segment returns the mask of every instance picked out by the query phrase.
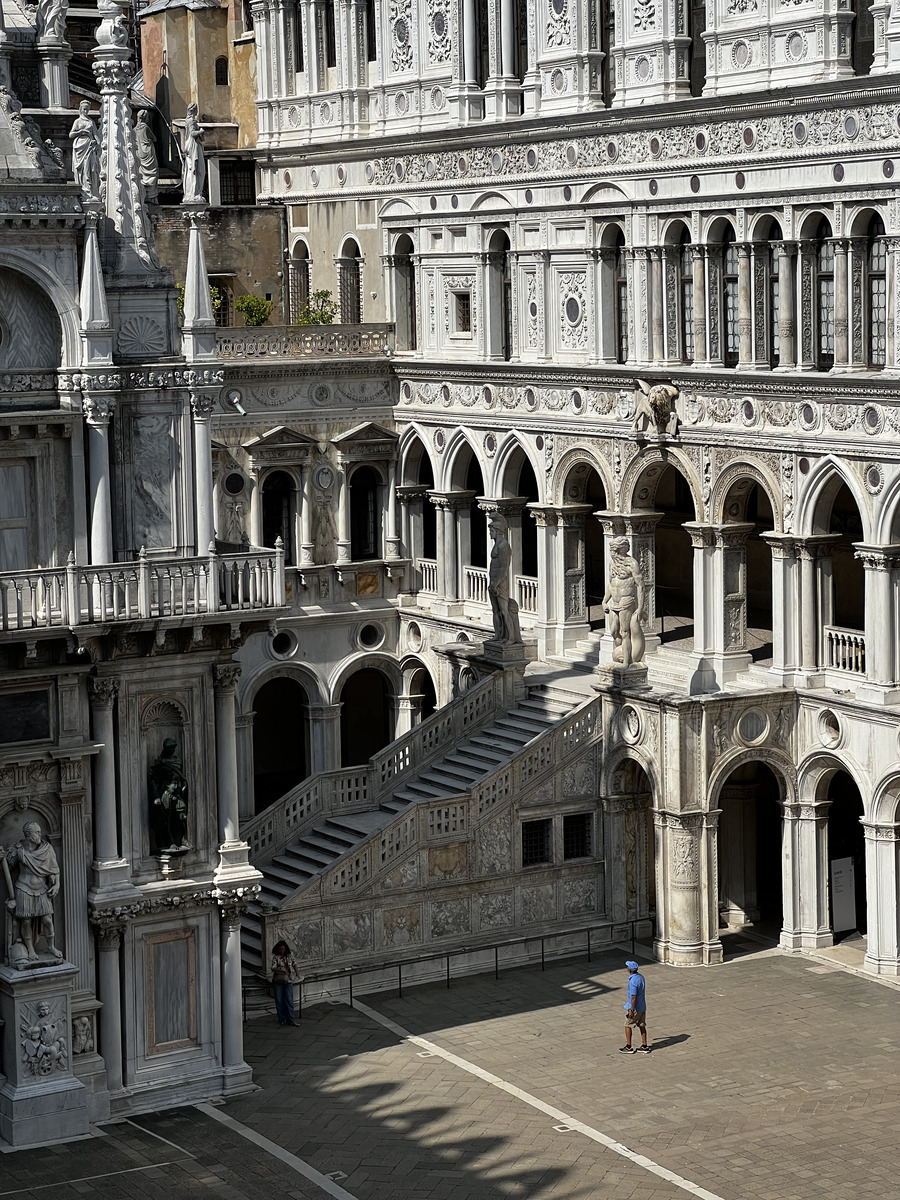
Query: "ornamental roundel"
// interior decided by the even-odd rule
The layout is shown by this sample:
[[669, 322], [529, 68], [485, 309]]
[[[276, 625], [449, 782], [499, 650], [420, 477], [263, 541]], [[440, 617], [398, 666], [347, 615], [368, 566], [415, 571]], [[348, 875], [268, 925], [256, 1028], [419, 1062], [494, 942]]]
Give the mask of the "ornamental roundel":
[[446, 438], [444, 432], [439, 429], [434, 434], [433, 441], [438, 452], [442, 453], [446, 445]]
[[560, 68], [555, 68], [551, 75], [550, 81], [553, 92], [559, 95], [563, 94], [567, 88], [567, 81], [565, 73]]
[[865, 477], [865, 485], [870, 494], [877, 495], [882, 491], [884, 484], [884, 475], [881, 467], [877, 464], [872, 464], [866, 468]]
[[884, 415], [881, 409], [874, 405], [870, 404], [864, 408], [862, 416], [862, 422], [863, 428], [866, 434], [873, 436], [880, 434], [884, 427]]
[[443, 89], [439, 87], [434, 87], [431, 91], [430, 96], [431, 106], [434, 111], [440, 111], [444, 109], [445, 103], [445, 95]]
[[815, 430], [819, 423], [819, 415], [817, 409], [811, 402], [808, 401], [803, 403], [798, 407], [797, 414], [798, 421], [801, 427], [808, 432]]
[[630, 745], [635, 745], [642, 739], [643, 727], [640, 713], [631, 705], [625, 705], [619, 712], [619, 732], [621, 739]]
[[484, 443], [485, 453], [489, 458], [493, 458], [496, 453], [497, 447], [497, 441], [496, 437], [493, 433], [489, 433], [485, 436]]
[[801, 33], [794, 31], [787, 38], [785, 42], [785, 54], [788, 61], [793, 62], [797, 62], [801, 61], [806, 57], [807, 49], [807, 43], [805, 38]]
[[832, 710], [826, 709], [820, 713], [817, 719], [817, 731], [820, 742], [824, 747], [834, 749], [840, 744], [842, 737], [842, 728], [838, 717]]
[[732, 65], [738, 69], [744, 69], [752, 62], [752, 52], [750, 46], [746, 41], [738, 40], [733, 45], [731, 51], [731, 57]]

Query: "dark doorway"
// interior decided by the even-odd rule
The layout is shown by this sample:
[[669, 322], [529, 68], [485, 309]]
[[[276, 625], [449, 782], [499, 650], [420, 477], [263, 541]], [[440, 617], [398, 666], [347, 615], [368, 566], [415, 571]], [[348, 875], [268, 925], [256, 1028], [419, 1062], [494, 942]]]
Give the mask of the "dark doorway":
[[718, 833], [719, 910], [725, 925], [741, 927], [751, 925], [762, 926], [767, 933], [777, 937], [783, 924], [782, 845], [783, 816], [779, 781], [768, 767], [758, 761], [743, 765], [731, 774], [722, 789], [719, 803], [721, 810]]
[[277, 471], [266, 476], [263, 483], [262, 492], [263, 544], [268, 547], [274, 547], [277, 539], [282, 538], [286, 565], [293, 565], [295, 561], [293, 532], [294, 496], [294, 480], [285, 472]]
[[255, 812], [259, 812], [285, 795], [309, 775], [307, 695], [301, 684], [290, 678], [278, 678], [265, 683], [256, 694], [253, 704], [255, 715], [253, 725], [254, 785]]
[[[858, 787], [846, 772], [838, 770], [829, 784], [827, 797], [831, 805], [828, 815], [829, 900], [830, 921], [837, 940], [855, 931], [865, 935], [867, 929], [865, 838], [864, 829], [861, 823], [864, 813], [863, 801]], [[851, 922], [847, 907], [834, 893], [834, 877], [835, 863], [845, 863], [851, 859], [853, 867], [853, 896], [855, 911], [855, 925]], [[842, 883], [846, 886], [847, 876], [844, 870]]]
[[843, 628], [861, 631], [865, 628], [864, 612], [865, 602], [865, 569], [863, 563], [856, 557], [854, 543], [863, 541], [863, 527], [858, 507], [847, 485], [842, 483], [835, 496], [831, 512], [829, 532], [841, 535], [832, 550], [833, 606], [833, 625]]
[[379, 478], [371, 467], [361, 467], [355, 470], [350, 481], [351, 560], [356, 561], [366, 561], [381, 557], [380, 549], [381, 531], [379, 493]]
[[690, 536], [683, 524], [696, 520], [692, 494], [684, 477], [672, 467], [667, 466], [660, 477], [655, 496], [655, 509], [663, 514], [655, 530], [656, 570], [655, 604], [662, 640], [680, 640], [693, 635], [693, 552]]
[[392, 691], [388, 679], [377, 669], [365, 668], [350, 676], [344, 684], [341, 694], [341, 760], [343, 768], [365, 764], [375, 754], [393, 740]]
[[585, 588], [588, 619], [591, 629], [605, 624], [602, 603], [606, 588], [603, 528], [593, 513], [606, 510], [605, 490], [598, 472], [591, 470], [586, 483], [584, 502], [591, 505], [592, 511], [585, 515]]
[[484, 488], [482, 473], [474, 455], [470, 459], [465, 482], [465, 490], [474, 492], [470, 502], [469, 517], [469, 554], [468, 565], [481, 568], [487, 568], [487, 514], [478, 507], [477, 498], [483, 496]]
[[424, 668], [417, 670], [410, 681], [409, 690], [410, 696], [418, 700], [417, 711], [419, 721], [425, 720], [435, 712], [437, 707], [437, 700], [435, 688], [429, 671]]

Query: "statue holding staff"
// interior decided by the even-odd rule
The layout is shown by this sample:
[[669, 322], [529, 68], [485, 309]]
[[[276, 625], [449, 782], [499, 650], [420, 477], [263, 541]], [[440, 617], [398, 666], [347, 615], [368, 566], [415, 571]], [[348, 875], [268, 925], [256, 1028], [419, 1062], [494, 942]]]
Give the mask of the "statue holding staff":
[[[26, 964], [38, 962], [39, 958], [35, 945], [37, 938], [43, 936], [49, 952], [55, 959], [63, 959], [62, 952], [55, 946], [54, 913], [53, 900], [60, 889], [60, 873], [55, 853], [49, 842], [45, 840], [38, 822], [32, 821], [24, 825], [22, 841], [7, 850], [0, 846], [0, 859], [9, 895], [6, 906], [18, 923], [18, 937], [14, 939], [14, 945], [20, 943], [24, 947]], [[18, 867], [14, 887], [10, 869], [11, 864]], [[10, 946], [10, 958], [15, 957]]]

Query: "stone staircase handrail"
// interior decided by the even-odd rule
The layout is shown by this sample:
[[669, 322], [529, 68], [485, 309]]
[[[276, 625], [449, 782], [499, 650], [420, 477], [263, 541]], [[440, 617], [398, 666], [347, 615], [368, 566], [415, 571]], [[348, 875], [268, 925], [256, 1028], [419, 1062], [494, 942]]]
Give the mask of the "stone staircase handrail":
[[[415, 813], [408, 811], [401, 813], [380, 831], [379, 840], [374, 843], [376, 854], [369, 855], [366, 848], [353, 847], [318, 878], [321, 898], [345, 896], [372, 884], [382, 875], [390, 872], [398, 855], [408, 853], [414, 840], [426, 841], [427, 815], [429, 811], [464, 806], [468, 811], [456, 814], [457, 827], [471, 831], [491, 816], [497, 804], [537, 783], [577, 748], [591, 744], [599, 736], [601, 700], [599, 695], [586, 699], [555, 725], [531, 741], [512, 758], [468, 789], [431, 803], [423, 800], [416, 807], [423, 814], [417, 836], [415, 832]], [[373, 866], [372, 857], [379, 863], [377, 869]]]
[[136, 620], [182, 617], [284, 606], [285, 598], [283, 546], [272, 549], [256, 548], [230, 553], [219, 553], [213, 548], [202, 556], [159, 558], [141, 551], [138, 561], [79, 566], [71, 553], [65, 566], [0, 572], [0, 631], [11, 632]]
[[267, 809], [242, 825], [241, 834], [250, 847], [250, 861], [255, 865], [265, 861], [323, 816], [336, 812], [350, 813], [376, 809], [381, 798], [394, 789], [399, 779], [426, 766], [440, 757], [453, 742], [489, 722], [504, 698], [502, 676], [494, 675], [480, 683], [391, 743], [362, 766], [317, 774], [303, 781]]

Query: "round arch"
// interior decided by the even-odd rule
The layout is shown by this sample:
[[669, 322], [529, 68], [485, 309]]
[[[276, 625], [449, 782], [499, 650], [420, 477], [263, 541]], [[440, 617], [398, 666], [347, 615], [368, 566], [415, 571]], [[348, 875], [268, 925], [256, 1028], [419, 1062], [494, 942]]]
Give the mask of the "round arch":
[[490, 191], [479, 195], [473, 200], [469, 212], [486, 211], [506, 211], [513, 210], [515, 206], [508, 196], [498, 191]]
[[623, 197], [627, 199], [633, 198], [633, 193], [631, 189], [621, 184], [613, 184], [608, 181], [590, 185], [581, 196], [579, 202], [583, 204], [608, 200], [616, 200]]
[[77, 368], [81, 363], [80, 324], [80, 307], [59, 277], [48, 270], [26, 251], [4, 246], [0, 259], [0, 269], [5, 268], [23, 276], [40, 290], [49, 301], [60, 323], [60, 366], [64, 368]]
[[624, 747], [612, 753], [604, 762], [600, 774], [600, 786], [599, 790], [601, 795], [620, 795], [627, 785], [622, 772], [626, 770], [629, 763], [635, 763], [643, 772], [649, 781], [651, 794], [651, 809], [659, 809], [660, 784], [653, 757], [642, 745]]
[[673, 467], [683, 478], [688, 486], [694, 506], [694, 520], [702, 520], [705, 514], [700, 483], [692, 463], [680, 450], [667, 449], [664, 456], [657, 448], [647, 448], [639, 453], [631, 462], [625, 472], [621, 485], [619, 511], [626, 513], [653, 508], [660, 478], [667, 467]]
[[628, 237], [624, 222], [613, 220], [604, 222], [600, 229], [600, 235], [596, 242], [597, 246], [612, 248], [618, 244], [618, 238], [622, 237], [627, 245], [628, 241]]
[[665, 221], [662, 227], [660, 239], [663, 245], [671, 247], [679, 245], [683, 236], [687, 234], [688, 241], [692, 241], [691, 221], [687, 216], [674, 216]]
[[782, 238], [782, 230], [781, 217], [775, 212], [762, 212], [754, 216], [748, 223], [747, 241], [767, 241]]
[[254, 809], [258, 814], [285, 795], [311, 774], [311, 746], [309, 709], [310, 695], [299, 673], [284, 669], [272, 673], [262, 682], [257, 682], [253, 694], [253, 718], [252, 736]]
[[548, 490], [549, 502], [558, 505], [568, 502], [575, 503], [581, 502], [577, 497], [569, 495], [570, 477], [574, 469], [585, 467], [584, 477], [586, 480], [589, 470], [594, 470], [601, 480], [606, 498], [607, 507], [611, 507], [615, 501], [614, 481], [607, 461], [586, 447], [578, 447], [566, 452], [557, 464], [551, 478]]
[[816, 239], [820, 234], [820, 230], [824, 224], [828, 226], [830, 236], [834, 226], [834, 212], [829, 212], [823, 208], [811, 208], [802, 213], [796, 222], [797, 236], [798, 240]]
[[759, 762], [769, 768], [779, 781], [782, 790], [781, 803], [788, 804], [796, 802], [798, 793], [797, 771], [789, 756], [780, 751], [769, 748], [752, 747], [748, 748], [737, 748], [718, 759], [709, 775], [707, 785], [708, 810], [712, 811], [720, 807], [720, 791], [732, 774], [737, 770], [754, 762]]
[[254, 701], [259, 689], [272, 679], [280, 677], [289, 677], [295, 680], [304, 688], [311, 704], [325, 704], [329, 702], [326, 682], [310, 666], [292, 661], [265, 662], [246, 675], [241, 674], [236, 691], [237, 709], [242, 716], [247, 716], [254, 711]]
[[376, 651], [360, 652], [344, 660], [329, 679], [327, 687], [328, 703], [333, 704], [339, 702], [341, 691], [349, 677], [363, 669], [375, 669], [380, 671], [389, 679], [395, 695], [401, 692], [403, 681], [403, 674], [400, 666], [396, 659], [387, 653]]
[[805, 757], [797, 766], [797, 790], [798, 798], [801, 803], [820, 803], [825, 799], [829, 784], [834, 775], [841, 771], [850, 776], [862, 795], [864, 795], [865, 775], [861, 765], [842, 747], [840, 757], [835, 753], [824, 750], [815, 750]]
[[701, 227], [701, 242], [715, 246], [723, 242], [726, 238], [735, 239], [736, 233], [733, 219], [729, 216], [720, 213], [709, 215]]
[[333, 685], [332, 694], [335, 702], [341, 704], [340, 721], [341, 767], [362, 765], [395, 739], [397, 724], [397, 703], [402, 692], [403, 674], [395, 660], [380, 654], [359, 655], [347, 664]]

